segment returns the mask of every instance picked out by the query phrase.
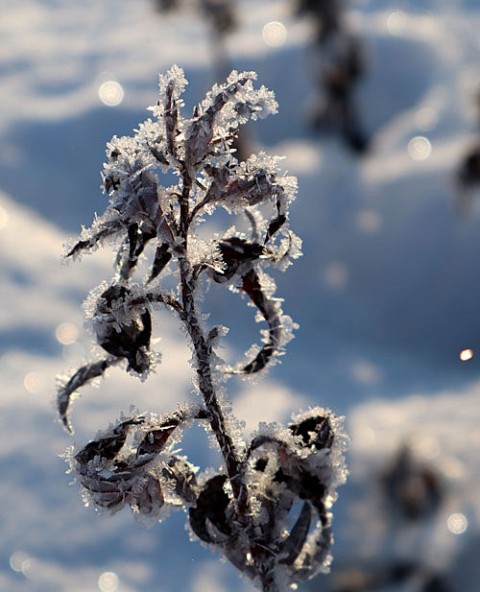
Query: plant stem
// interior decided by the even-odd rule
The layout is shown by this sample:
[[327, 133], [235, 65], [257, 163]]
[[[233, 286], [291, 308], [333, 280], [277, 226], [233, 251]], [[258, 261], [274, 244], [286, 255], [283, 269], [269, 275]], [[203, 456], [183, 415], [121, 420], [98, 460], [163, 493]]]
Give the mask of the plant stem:
[[224, 458], [228, 475], [236, 502], [239, 516], [245, 516], [248, 505], [246, 489], [240, 475], [244, 461], [239, 456], [228, 430], [225, 417], [217, 396], [211, 366], [211, 350], [200, 324], [194, 301], [194, 281], [191, 267], [187, 258], [182, 256], [179, 259], [182, 289], [182, 299], [184, 319], [188, 332], [193, 344], [197, 365], [198, 386], [204, 400], [208, 412], [211, 427], [215, 435]]
[[208, 341], [201, 326], [195, 304], [195, 294], [196, 280], [188, 256], [188, 246], [190, 193], [192, 186], [192, 180], [185, 170], [183, 177], [183, 190], [180, 199], [180, 234], [183, 240], [183, 252], [178, 257], [181, 282], [181, 296], [183, 311], [183, 319], [192, 342], [197, 363], [198, 388], [202, 394], [209, 416], [210, 425], [216, 437], [225, 462], [228, 476], [237, 507], [237, 517], [244, 525], [250, 514], [248, 510], [249, 506], [247, 489], [241, 475], [243, 467], [243, 460], [236, 449], [228, 429], [226, 420], [216, 392], [211, 364], [211, 346]]

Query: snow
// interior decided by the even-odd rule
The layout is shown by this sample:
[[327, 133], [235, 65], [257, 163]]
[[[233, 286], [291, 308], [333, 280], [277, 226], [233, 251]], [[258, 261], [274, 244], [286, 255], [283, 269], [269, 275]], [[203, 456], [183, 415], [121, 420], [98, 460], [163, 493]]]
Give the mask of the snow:
[[[480, 7], [469, 0], [364, 0], [351, 3], [351, 24], [366, 41], [371, 69], [359, 93], [359, 111], [374, 141], [370, 152], [359, 160], [336, 139], [316, 136], [305, 123], [313, 91], [309, 76], [313, 62], [305, 44], [310, 31], [307, 21], [293, 21], [284, 0], [241, 0], [241, 29], [226, 42], [233, 68], [258, 71], [258, 82], [275, 91], [280, 114], [251, 125], [252, 142], [269, 153], [286, 155], [282, 165], [299, 178], [299, 195], [292, 207], [291, 227], [303, 240], [304, 256], [276, 279], [283, 310], [301, 325], [280, 364], [258, 383], [231, 382], [234, 412], [253, 431], [259, 422], [285, 421], [293, 412], [321, 404], [344, 416], [351, 436], [350, 479], [340, 489], [334, 517], [335, 542], [333, 571], [362, 560], [421, 557], [425, 564], [448, 572], [459, 592], [476, 592], [479, 573], [474, 550], [480, 539], [479, 427], [480, 413], [478, 266], [480, 209], [473, 199], [469, 214], [458, 214], [453, 176], [461, 157], [478, 136], [474, 97], [480, 83], [478, 67]], [[131, 407], [159, 413], [174, 409], [178, 401], [193, 399], [188, 360], [190, 353], [173, 317], [160, 315], [162, 362], [145, 384], [115, 368], [72, 404], [76, 433], [72, 439], [56, 421], [53, 403], [56, 376], [79, 366], [89, 356], [91, 336], [84, 330], [82, 303], [92, 288], [112, 276], [113, 255], [104, 249], [71, 265], [62, 264], [63, 245], [107, 205], [99, 187], [106, 142], [114, 135], [131, 134], [157, 96], [158, 75], [175, 63], [184, 68], [190, 83], [186, 91], [187, 108], [201, 100], [214, 79], [207, 29], [187, 1], [180, 14], [158, 15], [151, 1], [88, 0], [74, 4], [66, 0], [0, 0], [2, 103], [0, 114], [0, 247], [2, 307], [0, 311], [0, 371], [2, 378], [0, 448], [2, 545], [0, 551], [0, 589], [27, 592], [98, 590], [102, 592], [251, 591], [251, 586], [199, 544], [189, 542], [181, 514], [150, 530], [138, 525], [127, 511], [106, 518], [85, 507], [60, 455], [74, 442], [80, 445]], [[385, 515], [377, 483], [380, 472], [406, 438], [414, 438], [420, 455], [437, 469], [447, 490], [443, 504], [434, 517], [408, 529]], [[252, 310], [235, 296], [212, 288], [213, 318], [231, 328], [222, 354], [230, 363], [259, 336]], [[192, 430], [181, 446], [194, 463], [214, 466], [218, 461], [201, 430]], [[267, 23], [284, 24], [279, 43], [270, 43]], [[462, 362], [459, 353], [470, 347], [474, 357]], [[110, 94], [101, 86], [110, 81]]]

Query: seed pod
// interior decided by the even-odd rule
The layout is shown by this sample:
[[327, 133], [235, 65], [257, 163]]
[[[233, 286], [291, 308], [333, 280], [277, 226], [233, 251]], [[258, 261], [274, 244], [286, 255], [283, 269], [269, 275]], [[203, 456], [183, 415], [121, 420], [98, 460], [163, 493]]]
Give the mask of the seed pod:
[[207, 482], [203, 490], [198, 497], [196, 506], [191, 508], [189, 514], [190, 525], [197, 536], [203, 541], [210, 544], [214, 544], [225, 541], [232, 533], [227, 516], [227, 509], [230, 503], [230, 499], [224, 489], [227, 479], [226, 475], [216, 475]]
[[128, 299], [130, 292], [127, 288], [121, 285], [113, 285], [103, 292], [98, 300], [94, 318], [97, 341], [104, 350], [117, 357], [128, 359], [128, 370], [132, 369], [140, 375], [149, 369], [148, 351], [151, 337], [151, 316], [148, 309], [139, 310], [128, 306]]

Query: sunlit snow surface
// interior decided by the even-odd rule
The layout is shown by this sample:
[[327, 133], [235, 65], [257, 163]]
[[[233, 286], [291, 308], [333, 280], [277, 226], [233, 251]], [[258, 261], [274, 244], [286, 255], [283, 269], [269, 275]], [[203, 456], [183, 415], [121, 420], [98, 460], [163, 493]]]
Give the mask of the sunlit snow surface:
[[[351, 23], [367, 41], [371, 73], [359, 92], [359, 110], [373, 141], [371, 152], [359, 161], [334, 138], [315, 136], [304, 119], [313, 93], [307, 22], [291, 19], [289, 3], [279, 1], [239, 0], [241, 28], [227, 42], [233, 68], [258, 70], [260, 82], [276, 92], [281, 113], [252, 128], [253, 141], [273, 154], [286, 154], [285, 168], [299, 178], [299, 196], [292, 215], [292, 227], [304, 240], [305, 256], [277, 280], [285, 309], [301, 326], [282, 363], [257, 384], [232, 383], [235, 413], [253, 430], [258, 421], [283, 420], [309, 405], [324, 405], [345, 416], [351, 433], [350, 481], [338, 491], [334, 569], [368, 559], [421, 557], [424, 563], [449, 573], [457, 585], [455, 592], [477, 592], [480, 492], [480, 313], [480, 207], [473, 194], [469, 212], [460, 214], [453, 179], [455, 167], [477, 135], [474, 96], [480, 85], [478, 70], [480, 9], [473, 0], [352, 2]], [[214, 78], [207, 27], [186, 3], [180, 15], [160, 16], [150, 0], [42, 0], [0, 0], [0, 71], [1, 75], [0, 144], [1, 375], [0, 486], [0, 591], [137, 592], [240, 592], [251, 587], [197, 543], [190, 543], [181, 514], [150, 530], [136, 523], [127, 512], [106, 519], [85, 508], [60, 456], [72, 440], [55, 421], [53, 403], [55, 376], [78, 366], [89, 354], [90, 339], [83, 327], [82, 302], [91, 288], [112, 276], [112, 255], [101, 251], [73, 265], [61, 264], [62, 245], [106, 205], [99, 187], [106, 140], [129, 132], [146, 116], [145, 107], [155, 102], [158, 74], [176, 62], [187, 70], [187, 108], [202, 98]], [[113, 368], [99, 388], [87, 387], [73, 406], [74, 442], [82, 443], [135, 404], [140, 410], [171, 410], [178, 400], [192, 398], [187, 350], [175, 321], [166, 315], [159, 318], [163, 362], [144, 385]], [[383, 467], [407, 439], [415, 440], [418, 453], [438, 470], [446, 491], [442, 506], [430, 522], [405, 529], [385, 512], [377, 485]], [[258, 328], [242, 300], [212, 290], [215, 318], [232, 328], [223, 355], [231, 359], [256, 339]], [[182, 448], [200, 465], [214, 465], [218, 462], [200, 430], [186, 438]]]

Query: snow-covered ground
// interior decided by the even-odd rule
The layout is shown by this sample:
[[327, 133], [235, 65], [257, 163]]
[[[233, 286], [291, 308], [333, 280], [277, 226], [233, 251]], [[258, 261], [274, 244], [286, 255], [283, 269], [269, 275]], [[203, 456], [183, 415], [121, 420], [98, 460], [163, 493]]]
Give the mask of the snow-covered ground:
[[[475, 549], [480, 539], [480, 354], [480, 265], [480, 206], [473, 201], [469, 214], [459, 214], [452, 174], [477, 133], [473, 94], [479, 89], [480, 7], [475, 0], [365, 0], [351, 3], [351, 24], [367, 42], [371, 70], [359, 93], [359, 111], [374, 140], [370, 152], [359, 160], [336, 139], [316, 136], [309, 129], [304, 118], [313, 89], [309, 76], [308, 23], [290, 18], [290, 3], [279, 0], [240, 0], [240, 27], [227, 44], [234, 68], [258, 70], [260, 82], [276, 92], [281, 113], [251, 128], [258, 145], [276, 154], [285, 154], [288, 171], [299, 178], [299, 195], [293, 209], [292, 228], [303, 238], [305, 255], [278, 280], [278, 291], [300, 328], [281, 365], [256, 385], [232, 383], [235, 411], [252, 429], [259, 420], [285, 419], [294, 410], [320, 404], [346, 416], [352, 441], [350, 457], [351, 479], [340, 490], [336, 510], [335, 567], [387, 557], [416, 558], [432, 568], [448, 572], [457, 592], [477, 592], [479, 577]], [[107, 519], [85, 508], [60, 456], [72, 440], [54, 420], [55, 375], [77, 366], [88, 353], [89, 337], [84, 331], [81, 304], [90, 289], [111, 275], [112, 255], [101, 251], [73, 266], [60, 263], [63, 243], [105, 206], [99, 187], [105, 144], [113, 135], [128, 134], [146, 115], [145, 107], [155, 102], [158, 74], [176, 62], [187, 70], [189, 104], [199, 101], [213, 80], [207, 28], [187, 1], [182, 13], [163, 16], [153, 10], [153, 0], [0, 0], [0, 246], [2, 307], [0, 311], [0, 500], [0, 590], [24, 592], [201, 592], [250, 591], [233, 570], [196, 543], [189, 542], [182, 515], [173, 516], [157, 528], [145, 529], [125, 511]], [[159, 411], [191, 396], [187, 350], [175, 322], [162, 318], [162, 366], [144, 385], [114, 369], [99, 389], [87, 388], [74, 407], [77, 442], [84, 442], [134, 403], [140, 408]], [[439, 473], [445, 489], [444, 504], [430, 521], [408, 526], [392, 521], [379, 496], [378, 476], [402, 443], [411, 438], [419, 455]], [[248, 345], [257, 337], [250, 310], [233, 297], [215, 301], [217, 316], [232, 329], [227, 351], [234, 355], [235, 344]], [[203, 464], [216, 463], [202, 433], [193, 432], [188, 440]], [[274, 20], [283, 23], [287, 34], [282, 45], [272, 46], [265, 26]], [[458, 354], [465, 349], [473, 350], [473, 359], [463, 362]]]

